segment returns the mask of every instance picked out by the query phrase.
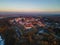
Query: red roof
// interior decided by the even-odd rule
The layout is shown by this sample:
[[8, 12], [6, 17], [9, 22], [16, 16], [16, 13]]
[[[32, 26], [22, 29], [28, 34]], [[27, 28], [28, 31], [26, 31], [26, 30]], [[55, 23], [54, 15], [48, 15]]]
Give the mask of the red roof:
[[26, 27], [32, 27], [33, 26], [30, 22], [29, 24], [25, 24]]

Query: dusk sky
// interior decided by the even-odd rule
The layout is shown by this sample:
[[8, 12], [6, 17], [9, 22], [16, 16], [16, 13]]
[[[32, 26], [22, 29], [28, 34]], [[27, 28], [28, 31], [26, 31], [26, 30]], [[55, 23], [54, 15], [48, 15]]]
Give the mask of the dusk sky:
[[60, 12], [60, 0], [0, 0], [0, 12]]

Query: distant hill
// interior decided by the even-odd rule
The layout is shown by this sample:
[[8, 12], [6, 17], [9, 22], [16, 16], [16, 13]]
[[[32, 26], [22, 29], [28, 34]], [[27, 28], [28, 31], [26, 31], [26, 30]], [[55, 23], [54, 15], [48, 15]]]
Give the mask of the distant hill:
[[31, 13], [19, 12], [0, 12], [0, 16], [60, 16], [60, 14], [58, 13]]

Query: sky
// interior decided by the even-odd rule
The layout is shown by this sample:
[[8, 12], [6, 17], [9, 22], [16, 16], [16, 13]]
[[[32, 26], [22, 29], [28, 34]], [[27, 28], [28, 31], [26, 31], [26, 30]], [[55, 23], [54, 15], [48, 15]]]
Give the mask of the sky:
[[60, 12], [60, 0], [0, 0], [0, 12]]

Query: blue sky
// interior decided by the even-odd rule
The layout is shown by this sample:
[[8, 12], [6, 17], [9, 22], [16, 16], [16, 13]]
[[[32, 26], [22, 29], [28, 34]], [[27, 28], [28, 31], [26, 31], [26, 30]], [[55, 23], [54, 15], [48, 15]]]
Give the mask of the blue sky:
[[60, 12], [60, 0], [0, 0], [0, 11], [7, 11], [20, 12]]

